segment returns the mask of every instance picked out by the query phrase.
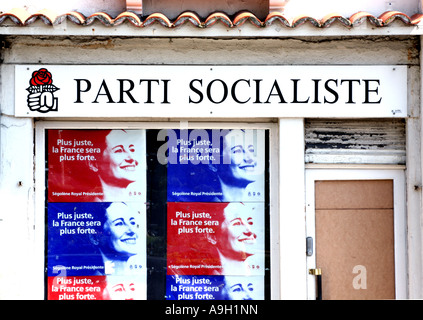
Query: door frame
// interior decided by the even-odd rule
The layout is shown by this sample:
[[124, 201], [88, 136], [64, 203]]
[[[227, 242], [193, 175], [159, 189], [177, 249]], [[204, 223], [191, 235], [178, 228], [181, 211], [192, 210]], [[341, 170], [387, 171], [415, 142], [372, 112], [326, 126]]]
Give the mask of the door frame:
[[[407, 267], [406, 202], [406, 195], [405, 174], [404, 167], [400, 166], [370, 166], [366, 168], [354, 167], [350, 168], [347, 166], [343, 168], [306, 168], [305, 172], [306, 188], [306, 237], [313, 237], [313, 248], [312, 255], [306, 256], [307, 274], [307, 298], [312, 300], [316, 299], [316, 276], [309, 274], [307, 270], [316, 268], [315, 241], [315, 181], [320, 180], [393, 180], [394, 204], [394, 250], [395, 272], [395, 295], [396, 299], [407, 299]], [[324, 273], [322, 277], [324, 282]]]

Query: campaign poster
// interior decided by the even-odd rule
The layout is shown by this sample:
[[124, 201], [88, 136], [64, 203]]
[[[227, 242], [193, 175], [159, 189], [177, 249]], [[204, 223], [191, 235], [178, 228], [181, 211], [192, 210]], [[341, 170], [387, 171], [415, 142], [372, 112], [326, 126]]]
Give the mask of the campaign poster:
[[168, 167], [168, 202], [262, 202], [265, 198], [264, 190], [265, 178], [265, 130], [251, 129], [192, 129], [172, 130], [168, 129], [167, 134], [167, 148], [163, 148], [167, 153], [165, 157]]
[[145, 201], [146, 193], [145, 130], [124, 130], [116, 129], [112, 130], [100, 129], [69, 129], [65, 130], [48, 130], [48, 143], [47, 147], [48, 167], [48, 202], [89, 202], [138, 201]]
[[48, 295], [49, 299], [74, 300], [112, 299], [125, 297], [124, 292], [128, 291], [127, 297], [146, 299], [146, 220], [145, 203], [133, 202], [99, 202], [89, 203], [85, 202], [77, 203], [64, 203], [49, 203], [47, 211], [47, 261]]
[[48, 300], [145, 300], [145, 282], [140, 277], [130, 276], [87, 276], [71, 277], [58, 276], [54, 277], [49, 277], [47, 285], [49, 289], [47, 296]]
[[216, 276], [169, 276], [168, 274], [166, 284], [166, 299], [169, 300], [264, 300], [264, 276], [224, 276], [220, 275]]
[[237, 203], [168, 203], [167, 242], [167, 274], [172, 275], [264, 275], [264, 203]]
[[[184, 300], [222, 300], [241, 299], [240, 295], [236, 296], [234, 292], [245, 291], [245, 300], [249, 293], [256, 299], [264, 299], [264, 280], [265, 268], [264, 249], [265, 245], [264, 232], [264, 203], [243, 203], [239, 202], [225, 203], [180, 203], [168, 203], [167, 246], [167, 299]], [[250, 281], [250, 285], [243, 283]], [[253, 286], [255, 291], [252, 295]], [[233, 287], [233, 292], [229, 289]]]

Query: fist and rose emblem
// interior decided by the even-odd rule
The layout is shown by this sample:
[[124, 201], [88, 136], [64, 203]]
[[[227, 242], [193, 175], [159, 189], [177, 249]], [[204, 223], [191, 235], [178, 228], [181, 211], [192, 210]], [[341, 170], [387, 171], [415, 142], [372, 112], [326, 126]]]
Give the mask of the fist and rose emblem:
[[27, 98], [27, 104], [28, 108], [32, 111], [37, 111], [42, 113], [46, 113], [52, 111], [58, 111], [58, 98], [54, 97], [54, 93], [60, 89], [53, 85], [53, 81], [51, 73], [45, 68], [42, 68], [37, 71], [33, 71], [31, 80], [29, 81], [30, 85], [26, 90], [30, 93]]

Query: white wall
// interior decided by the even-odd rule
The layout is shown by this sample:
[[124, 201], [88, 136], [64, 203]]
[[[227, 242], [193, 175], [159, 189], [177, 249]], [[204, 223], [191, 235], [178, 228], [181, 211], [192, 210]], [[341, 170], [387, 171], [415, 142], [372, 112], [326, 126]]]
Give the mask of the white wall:
[[13, 90], [13, 67], [2, 65], [1, 70], [2, 83], [0, 104], [1, 108], [0, 125], [0, 254], [1, 258], [0, 269], [0, 300], [10, 298], [25, 299], [34, 297], [34, 291], [30, 288], [35, 285], [37, 281], [32, 266], [35, 259], [40, 259], [34, 255], [34, 218], [34, 183], [33, 174], [34, 170], [33, 153], [33, 121], [29, 119], [17, 119], [13, 117]]

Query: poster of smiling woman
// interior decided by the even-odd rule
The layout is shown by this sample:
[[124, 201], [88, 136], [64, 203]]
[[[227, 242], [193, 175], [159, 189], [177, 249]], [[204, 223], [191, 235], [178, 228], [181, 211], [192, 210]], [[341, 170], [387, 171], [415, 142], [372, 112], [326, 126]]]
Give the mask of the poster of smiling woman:
[[145, 151], [145, 130], [118, 130], [48, 130], [48, 202], [75, 202], [128, 201], [145, 201], [146, 194], [145, 189], [146, 174]]
[[146, 223], [145, 204], [134, 202], [129, 203], [121, 202], [71, 203], [48, 203], [47, 240], [47, 261], [48, 295], [49, 299], [68, 300], [96, 300], [130, 298], [137, 299], [146, 299], [146, 276], [147, 272], [146, 251]]
[[[168, 203], [167, 246], [167, 299], [184, 300], [204, 300], [221, 299], [225, 300], [254, 298], [259, 299], [264, 299], [265, 254], [264, 203], [244, 203], [240, 202], [220, 203], [178, 202], [180, 203]], [[244, 295], [238, 294], [242, 290]]]
[[47, 273], [48, 299], [59, 300], [146, 299], [146, 228], [146, 153], [145, 130], [93, 129], [69, 130], [48, 130], [47, 159], [48, 163], [46, 236], [47, 242], [46, 269]]
[[175, 202], [182, 201], [189, 202], [230, 202], [234, 201], [249, 202], [259, 202], [264, 201], [265, 139], [265, 131], [254, 129], [188, 129], [186, 130], [167, 130], [168, 142], [167, 140], [168, 154], [166, 158], [168, 166], [168, 202]]

